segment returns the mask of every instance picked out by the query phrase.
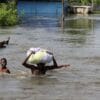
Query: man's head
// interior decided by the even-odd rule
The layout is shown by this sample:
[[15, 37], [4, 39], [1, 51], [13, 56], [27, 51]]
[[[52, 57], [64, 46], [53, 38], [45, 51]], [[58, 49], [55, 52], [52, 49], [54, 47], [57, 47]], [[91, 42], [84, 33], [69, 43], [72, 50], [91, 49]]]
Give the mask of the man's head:
[[45, 63], [39, 63], [37, 64], [39, 69], [43, 69], [45, 67]]
[[0, 61], [1, 67], [6, 67], [7, 63], [7, 62], [6, 58], [1, 58]]

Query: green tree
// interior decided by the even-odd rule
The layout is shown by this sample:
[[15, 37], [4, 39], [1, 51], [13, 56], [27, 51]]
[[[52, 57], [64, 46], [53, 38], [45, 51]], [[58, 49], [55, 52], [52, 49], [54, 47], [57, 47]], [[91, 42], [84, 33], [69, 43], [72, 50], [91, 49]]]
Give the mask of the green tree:
[[10, 26], [14, 25], [18, 23], [18, 18], [16, 6], [15, 2], [10, 2], [8, 3], [1, 3], [0, 6], [0, 25], [3, 26]]
[[[96, 4], [100, 4], [100, 0], [68, 0], [68, 3], [71, 4], [75, 4], [84, 5], [88, 5], [92, 3]], [[67, 0], [65, 0], [65, 1], [66, 1]]]

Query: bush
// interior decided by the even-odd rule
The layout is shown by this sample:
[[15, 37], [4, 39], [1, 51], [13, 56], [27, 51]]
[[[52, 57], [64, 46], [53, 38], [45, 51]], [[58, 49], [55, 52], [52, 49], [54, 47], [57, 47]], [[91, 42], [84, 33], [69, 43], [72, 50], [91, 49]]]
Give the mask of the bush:
[[0, 25], [3, 26], [9, 26], [16, 25], [17, 24], [19, 19], [17, 13], [16, 4], [14, 2], [11, 2], [7, 3], [1, 3], [0, 6]]
[[74, 4], [81, 5], [91, 5], [89, 4], [93, 5], [91, 4], [93, 3], [97, 5], [100, 5], [100, 0], [66, 0], [64, 1], [68, 1], [69, 4], [73, 4], [74, 6]]

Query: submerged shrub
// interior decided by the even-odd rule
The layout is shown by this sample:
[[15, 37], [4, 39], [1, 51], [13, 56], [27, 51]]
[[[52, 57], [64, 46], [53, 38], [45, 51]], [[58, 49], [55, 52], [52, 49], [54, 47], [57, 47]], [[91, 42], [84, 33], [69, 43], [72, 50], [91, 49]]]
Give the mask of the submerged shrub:
[[0, 6], [0, 25], [3, 26], [11, 26], [17, 24], [19, 19], [17, 14], [17, 10], [15, 2], [9, 2], [7, 3], [1, 3]]

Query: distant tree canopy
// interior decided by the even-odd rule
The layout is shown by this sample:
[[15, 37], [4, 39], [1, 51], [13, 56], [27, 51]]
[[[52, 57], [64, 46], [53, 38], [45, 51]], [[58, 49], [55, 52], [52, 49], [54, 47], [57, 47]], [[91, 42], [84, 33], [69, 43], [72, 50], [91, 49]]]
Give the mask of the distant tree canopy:
[[64, 0], [69, 2], [69, 4], [75, 4], [84, 5], [88, 5], [92, 3], [97, 4], [99, 3], [100, 5], [100, 0]]
[[61, 2], [63, 0], [17, 0], [20, 1], [38, 1], [36, 2], [40, 1], [43, 2], [41, 1], [53, 2]]
[[17, 3], [18, 0], [0, 0], [0, 3], [7, 3], [12, 2], [12, 1]]
[[22, 1], [37, 1], [38, 2], [39, 1], [44, 2], [42, 1], [53, 2], [61, 2], [63, 0], [0, 0], [0, 3], [6, 3], [10, 1], [17, 1], [15, 2]]

